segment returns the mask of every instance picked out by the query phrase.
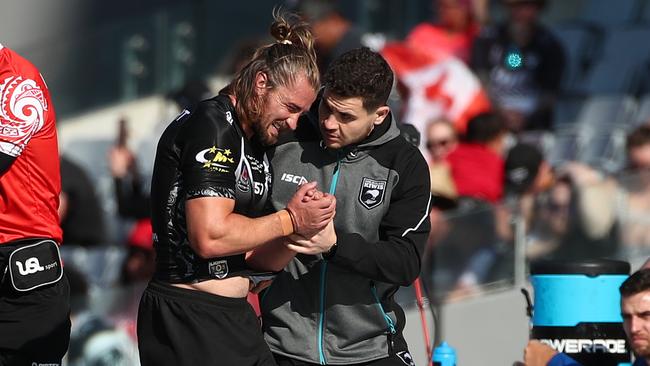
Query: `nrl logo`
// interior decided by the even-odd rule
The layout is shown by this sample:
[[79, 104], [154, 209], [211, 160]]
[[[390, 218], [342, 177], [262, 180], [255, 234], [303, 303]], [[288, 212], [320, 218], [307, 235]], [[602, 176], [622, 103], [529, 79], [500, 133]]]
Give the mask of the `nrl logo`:
[[208, 266], [209, 275], [214, 278], [221, 279], [225, 278], [228, 274], [229, 269], [228, 268], [228, 264], [227, 260], [218, 260], [214, 261], [209, 261]]
[[372, 209], [378, 206], [382, 203], [384, 197], [385, 189], [387, 181], [383, 181], [375, 180], [368, 178], [364, 177], [361, 186], [359, 194], [359, 201], [364, 207], [368, 209]]

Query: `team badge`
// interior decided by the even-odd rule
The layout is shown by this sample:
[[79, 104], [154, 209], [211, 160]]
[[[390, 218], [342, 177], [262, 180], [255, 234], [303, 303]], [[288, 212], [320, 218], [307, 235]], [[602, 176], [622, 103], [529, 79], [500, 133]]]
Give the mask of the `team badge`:
[[375, 180], [364, 177], [362, 180], [361, 188], [359, 194], [359, 201], [364, 207], [368, 209], [372, 209], [378, 206], [382, 203], [384, 196], [387, 181]]
[[218, 279], [224, 279], [228, 274], [229, 269], [228, 268], [228, 264], [227, 260], [216, 260], [208, 262], [208, 267], [209, 275]]

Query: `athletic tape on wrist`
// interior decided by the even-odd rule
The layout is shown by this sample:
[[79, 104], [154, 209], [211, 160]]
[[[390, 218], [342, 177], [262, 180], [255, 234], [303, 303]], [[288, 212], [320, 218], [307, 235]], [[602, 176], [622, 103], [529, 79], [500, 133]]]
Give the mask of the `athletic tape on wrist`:
[[293, 232], [294, 234], [294, 228], [293, 221], [291, 216], [290, 211], [285, 209], [285, 210], [278, 211], [277, 214], [280, 220], [283, 236], [287, 236], [292, 234]]

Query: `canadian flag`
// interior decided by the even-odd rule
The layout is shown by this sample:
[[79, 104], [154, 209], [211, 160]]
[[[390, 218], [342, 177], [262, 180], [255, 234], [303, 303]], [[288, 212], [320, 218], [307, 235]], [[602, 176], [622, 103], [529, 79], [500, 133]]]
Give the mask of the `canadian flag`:
[[[477, 115], [490, 110], [490, 102], [479, 80], [463, 62], [456, 58], [447, 54], [420, 51], [403, 43], [390, 43], [385, 46], [381, 52], [395, 73], [404, 104], [402, 108], [401, 121], [412, 124], [425, 136], [427, 122], [436, 119], [443, 118], [453, 122], [459, 132], [464, 133], [468, 120]], [[422, 137], [420, 147], [423, 151], [427, 140]]]

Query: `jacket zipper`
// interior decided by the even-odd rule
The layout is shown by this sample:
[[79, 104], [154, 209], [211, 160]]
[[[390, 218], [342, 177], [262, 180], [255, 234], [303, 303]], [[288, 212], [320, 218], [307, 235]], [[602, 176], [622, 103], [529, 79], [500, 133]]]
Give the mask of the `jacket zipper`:
[[[328, 265], [327, 259], [323, 258], [323, 261], [321, 265], [320, 292], [320, 307], [318, 338], [319, 363], [322, 365], [326, 365], [326, 359], [324, 353], [323, 336], [324, 338], [325, 297], [326, 283], [327, 263]], [[337, 160], [329, 190], [329, 194], [334, 195], [336, 190], [336, 187], [338, 182], [340, 165], [340, 156]]]
[[371, 285], [371, 291], [375, 299], [377, 305], [386, 323], [388, 329], [391, 334], [394, 335], [396, 334], [396, 330], [394, 322], [386, 312], [381, 304], [380, 300], [378, 296], [376, 287], [374, 282], [372, 282]]

